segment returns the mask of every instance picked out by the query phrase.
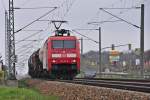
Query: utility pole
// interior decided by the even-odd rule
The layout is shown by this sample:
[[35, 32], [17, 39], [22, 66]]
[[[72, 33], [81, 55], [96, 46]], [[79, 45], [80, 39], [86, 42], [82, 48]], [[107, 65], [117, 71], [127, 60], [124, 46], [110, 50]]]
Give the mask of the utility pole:
[[15, 41], [14, 26], [14, 7], [13, 0], [9, 0], [9, 14], [8, 29], [8, 45], [9, 43], [8, 47], [8, 51], [9, 49], [8, 54], [9, 55], [8, 58], [9, 56], [8, 60], [9, 74], [9, 78], [12, 79], [16, 79], [15, 74], [15, 66], [16, 60], [15, 62], [16, 57], [15, 52]]
[[144, 73], [144, 4], [141, 4], [141, 30], [140, 43], [140, 50], [141, 54], [140, 52], [141, 56], [141, 61], [140, 59], [141, 65], [141, 74], [143, 77]]
[[102, 59], [101, 54], [101, 27], [99, 27], [99, 74], [101, 77], [102, 68], [102, 64], [101, 57]]

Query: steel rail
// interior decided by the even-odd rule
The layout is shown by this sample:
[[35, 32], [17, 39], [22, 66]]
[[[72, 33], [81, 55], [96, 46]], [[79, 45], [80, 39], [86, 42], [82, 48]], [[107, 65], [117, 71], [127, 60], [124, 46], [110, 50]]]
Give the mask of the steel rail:
[[73, 80], [102, 80], [115, 81], [123, 81], [126, 82], [124, 81], [131, 82], [150, 82], [150, 79], [119, 79], [105, 78], [76, 78]]
[[55, 80], [53, 81], [64, 82], [68, 83], [79, 84], [93, 86], [104, 87], [108, 88], [119, 89], [133, 91], [141, 92], [150, 93], [150, 82], [146, 81], [148, 82], [143, 83], [141, 80], [141, 83], [139, 79], [138, 82], [134, 81], [135, 80], [131, 81], [126, 81], [128, 80], [122, 81], [120, 81], [116, 80], [118, 81], [112, 80], [114, 81], [108, 80], [110, 81], [106, 80], [108, 81], [104, 80], [97, 80], [85, 79], [81, 80], [83, 79], [78, 80], [77, 79], [73, 80]]

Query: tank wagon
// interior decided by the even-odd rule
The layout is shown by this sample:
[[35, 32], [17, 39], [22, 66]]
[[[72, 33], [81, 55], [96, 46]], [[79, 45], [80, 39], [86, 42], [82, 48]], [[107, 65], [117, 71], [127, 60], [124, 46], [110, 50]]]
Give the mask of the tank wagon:
[[38, 50], [33, 53], [30, 57], [28, 61], [29, 71], [29, 75], [31, 75], [31, 77], [46, 77], [60, 79], [73, 79], [80, 71], [80, 51], [79, 40], [74, 36], [70, 36], [70, 32], [68, 30], [60, 29], [62, 30], [57, 30], [55, 36], [51, 36], [47, 39], [42, 47]]

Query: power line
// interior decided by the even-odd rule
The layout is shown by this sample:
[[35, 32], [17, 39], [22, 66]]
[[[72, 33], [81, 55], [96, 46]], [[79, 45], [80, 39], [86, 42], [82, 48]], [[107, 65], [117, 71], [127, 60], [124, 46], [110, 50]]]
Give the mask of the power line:
[[27, 53], [32, 53], [32, 51], [30, 50], [28, 51], [19, 53], [22, 55], [25, 55]]
[[[71, 9], [71, 8], [75, 2], [77, 0], [64, 0], [59, 6], [58, 8], [60, 9], [54, 14], [53, 13], [52, 19], [56, 20], [56, 18], [63, 20], [64, 20], [64, 19], [67, 15]], [[70, 2], [71, 2], [71, 3], [70, 4]]]
[[[107, 6], [110, 7], [111, 6], [112, 7], [122, 1], [118, 0], [114, 2], [112, 2], [114, 3]], [[97, 17], [99, 16], [100, 12], [99, 12], [101, 10], [98, 10], [98, 11], [96, 14]], [[104, 21], [110, 21], [110, 19], [114, 18], [112, 17], [111, 17], [106, 20]], [[91, 22], [90, 20], [89, 22]], [[97, 18], [97, 19], [98, 19], [99, 18]], [[96, 25], [96, 24], [95, 23], [95, 25]]]
[[34, 48], [30, 46], [31, 47], [28, 47], [25, 49], [18, 51], [17, 54], [24, 52], [27, 50]]
[[87, 36], [80, 33], [75, 30], [71, 30], [71, 31], [76, 33], [84, 37], [85, 37], [90, 40], [96, 43], [100, 43], [97, 41], [96, 41], [93, 39], [89, 37], [87, 37]]
[[[114, 45], [114, 47], [119, 47], [128, 46], [130, 44], [122, 44], [118, 45]], [[105, 47], [101, 49], [103, 50], [108, 49], [113, 47]]]
[[52, 20], [36, 20], [39, 21], [46, 21], [50, 22]]
[[[133, 4], [132, 4], [132, 7], [126, 7], [126, 0], [124, 0], [124, 3], [123, 0], [119, 0], [119, 2], [117, 1], [114, 3], [110, 5], [110, 6], [112, 6], [112, 8], [109, 8], [109, 6], [108, 7], [106, 7], [106, 9], [114, 9], [115, 10], [115, 9], [121, 9], [122, 11], [121, 10], [119, 14], [122, 14], [129, 11], [129, 10], [131, 10], [131, 9], [139, 9], [140, 7], [136, 7], [139, 6], [138, 4], [134, 6], [133, 6]], [[123, 6], [120, 7], [120, 8], [113, 8], [114, 7], [114, 4], [118, 4], [120, 2], [120, 3], [123, 2], [124, 4], [123, 4]], [[105, 20], [105, 21], [102, 21], [94, 25], [99, 25], [99, 24], [103, 24], [105, 21], [110, 21], [111, 22], [111, 19], [113, 19], [114, 17], [111, 17]], [[124, 7], [124, 8], [121, 8], [121, 7]], [[115, 22], [115, 21], [112, 21], [112, 22]], [[124, 8], [126, 8], [124, 9]], [[117, 22], [117, 21], [116, 22]]]
[[15, 50], [17, 51], [23, 48], [27, 48], [26, 47], [31, 45], [34, 41], [33, 41], [29, 43], [21, 46]]
[[[21, 50], [19, 49], [25, 48], [31, 45], [33, 43], [38, 41], [31, 41], [31, 42], [25, 45], [19, 47], [16, 51]], [[48, 27], [44, 30], [42, 31], [46, 31], [48, 28]], [[41, 41], [45, 38], [41, 39], [39, 40]], [[22, 41], [26, 41], [24, 40], [19, 40]]]
[[89, 22], [86, 24], [102, 24], [107, 22], [111, 22], [111, 23], [115, 22], [119, 22], [123, 20], [117, 20], [109, 21], [105, 20], [107, 21], [94, 22]]
[[29, 36], [15, 43], [16, 44], [17, 44], [26, 40], [27, 39], [32, 37], [44, 31], [45, 30], [41, 30], [37, 32], [33, 34], [32, 34]]
[[43, 40], [44, 39], [35, 39], [31, 40], [16, 40], [17, 42], [20, 41], [34, 41], [35, 42]]
[[31, 10], [31, 9], [35, 10], [38, 9], [36, 10], [41, 9], [45, 9], [54, 8], [56, 7], [39, 7], [27, 8], [15, 7], [14, 8], [14, 9], [19, 10], [21, 9], [26, 10]]
[[[102, 24], [106, 22], [112, 22], [110, 21], [114, 22], [118, 22], [115, 20], [110, 20], [114, 18], [115, 17], [111, 17], [103, 21], [99, 22], [99, 24]], [[120, 11], [119, 15], [129, 11], [130, 9], [125, 10], [127, 11]], [[98, 23], [97, 22], [97, 24], [98, 24]]]
[[15, 50], [17, 51], [17, 52], [22, 49], [30, 47], [34, 48], [33, 47], [35, 46], [31, 45], [27, 45], [29, 46], [21, 46], [20, 49]]
[[35, 22], [46, 16], [52, 12], [57, 9], [57, 7], [53, 7], [55, 8], [47, 12], [46, 13], [35, 20], [26, 25], [20, 29], [15, 32], [16, 33], [20, 32], [21, 31], [27, 27], [31, 25]]
[[73, 29], [76, 30], [99, 30], [97, 29]]
[[28, 32], [31, 31], [29, 32], [37, 31], [41, 31], [39, 30], [23, 30], [22, 31]]
[[73, 5], [77, 0], [73, 0], [71, 4], [70, 3], [70, 7], [69, 5], [66, 12], [64, 15], [65, 18], [66, 16], [69, 12], [71, 9]]
[[[19, 49], [26, 47], [32, 44], [33, 42], [36, 42], [36, 41], [33, 41], [25, 45], [22, 46], [17, 49], [16, 52]], [[42, 32], [46, 31], [49, 27], [45, 28], [44, 30], [38, 30]], [[27, 31], [35, 31], [35, 30], [27, 30]], [[25, 40], [20, 40], [20, 41], [25, 41]], [[25, 30], [26, 31], [26, 30]], [[37, 31], [37, 30], [36, 31]], [[37, 33], [38, 34], [38, 33]], [[33, 35], [33, 34], [32, 34]], [[36, 34], [35, 34], [36, 35]], [[44, 38], [43, 38], [44, 39]], [[42, 39], [41, 40], [42, 40]]]
[[31, 47], [28, 47], [17, 52], [18, 55], [23, 54], [25, 54], [25, 52], [30, 51], [32, 50], [34, 46], [29, 46]]
[[130, 25], [131, 25], [137, 28], [141, 28], [140, 27], [134, 24], [132, 24], [132, 23], [125, 20], [111, 13], [107, 11], [102, 8], [98, 8], [101, 10], [109, 14], [114, 17], [119, 19], [129, 24]]
[[131, 7], [127, 8], [99, 8], [102, 9], [115, 9], [113, 10], [118, 9], [140, 9], [142, 7]]

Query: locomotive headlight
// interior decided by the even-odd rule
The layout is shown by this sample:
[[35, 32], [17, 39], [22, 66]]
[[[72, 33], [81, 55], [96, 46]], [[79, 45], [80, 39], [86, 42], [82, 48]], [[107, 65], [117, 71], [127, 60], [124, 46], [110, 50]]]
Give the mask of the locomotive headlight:
[[52, 54], [52, 58], [60, 58], [61, 56], [61, 54]]
[[73, 58], [77, 57], [77, 55], [72, 53], [73, 54], [67, 54], [67, 57], [75, 57]]
[[74, 63], [77, 61], [75, 59], [71, 61]]
[[53, 63], [57, 62], [55, 61], [57, 60], [52, 60]]

